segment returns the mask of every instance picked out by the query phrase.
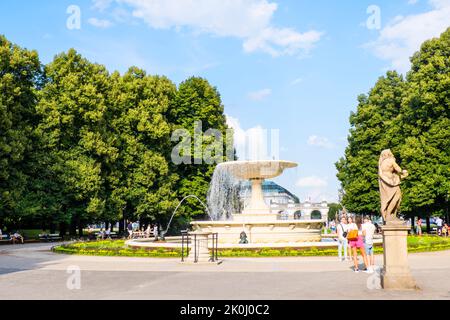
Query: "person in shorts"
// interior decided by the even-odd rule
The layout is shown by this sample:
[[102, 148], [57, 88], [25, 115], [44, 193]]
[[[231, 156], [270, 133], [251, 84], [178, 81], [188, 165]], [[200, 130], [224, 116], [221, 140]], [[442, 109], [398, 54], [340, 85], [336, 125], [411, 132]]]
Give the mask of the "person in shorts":
[[373, 272], [374, 266], [375, 265], [374, 260], [374, 247], [373, 240], [376, 229], [369, 216], [364, 218], [364, 223], [362, 226], [363, 233], [364, 239], [365, 251], [366, 251], [368, 266], [368, 270], [369, 272]]
[[422, 236], [422, 219], [419, 217], [416, 224], [416, 235], [421, 236]]
[[352, 218], [348, 217], [348, 228], [349, 236], [352, 230], [357, 230], [357, 236], [354, 240], [349, 238], [349, 245], [352, 251], [353, 260], [354, 264], [354, 272], [359, 272], [358, 259], [357, 251], [359, 248], [365, 267], [364, 272], [371, 272], [368, 269], [368, 264], [367, 257], [364, 244], [364, 239], [362, 227], [362, 219], [358, 215], [354, 224]]

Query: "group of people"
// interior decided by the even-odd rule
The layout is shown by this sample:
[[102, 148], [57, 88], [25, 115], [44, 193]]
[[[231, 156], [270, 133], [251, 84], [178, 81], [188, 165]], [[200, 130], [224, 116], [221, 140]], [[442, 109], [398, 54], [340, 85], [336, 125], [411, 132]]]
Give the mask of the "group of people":
[[[18, 231], [14, 231], [16, 232], [9, 233], [9, 239], [13, 244], [20, 243], [24, 244], [24, 238]], [[3, 237], [3, 234], [1, 228], [0, 229], [0, 239], [4, 238]]]
[[144, 226], [140, 229], [135, 229], [132, 222], [130, 220], [127, 225], [128, 237], [130, 239], [134, 238], [136, 233], [143, 234], [146, 238], [150, 238], [153, 233], [153, 237], [157, 240], [158, 240], [159, 230], [158, 231], [158, 226], [157, 224], [151, 225], [153, 224], [148, 224], [146, 229], [144, 231]]
[[98, 234], [97, 237], [102, 240], [108, 239], [109, 241], [111, 238], [111, 228], [107, 228], [106, 230], [102, 228]]
[[[441, 217], [437, 217], [435, 220], [436, 228], [436, 232], [438, 236], [448, 237], [449, 235], [450, 229], [447, 222], [444, 221]], [[416, 234], [420, 236], [422, 235], [422, 228], [423, 222], [421, 218], [419, 218], [416, 223]]]
[[[350, 257], [352, 257], [354, 265], [354, 271], [359, 273], [358, 250], [363, 260], [365, 268], [362, 271], [369, 273], [374, 273], [374, 241], [373, 243], [374, 236], [377, 230], [376, 226], [373, 224], [370, 217], [365, 217], [364, 220], [359, 216], [354, 219], [350, 216], [342, 216], [340, 219], [340, 223], [335, 227], [338, 235], [338, 256], [340, 261], [351, 261]], [[350, 249], [350, 253], [348, 255], [348, 249]]]

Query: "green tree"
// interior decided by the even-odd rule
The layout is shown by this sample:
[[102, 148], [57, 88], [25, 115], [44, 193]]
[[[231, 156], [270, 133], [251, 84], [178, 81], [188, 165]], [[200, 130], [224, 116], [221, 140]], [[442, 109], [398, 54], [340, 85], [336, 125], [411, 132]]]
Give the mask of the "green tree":
[[45, 67], [47, 81], [39, 94], [40, 100], [36, 110], [41, 118], [36, 130], [42, 145], [41, 150], [46, 156], [42, 158], [47, 167], [49, 176], [45, 178], [58, 183], [62, 193], [62, 211], [66, 222], [70, 221], [72, 234], [78, 225], [80, 235], [84, 225], [88, 222], [98, 221], [104, 213], [106, 201], [105, 184], [108, 174], [105, 167], [117, 158], [117, 149], [111, 145], [112, 138], [109, 133], [107, 119], [108, 112], [107, 99], [107, 94], [110, 90], [109, 74], [103, 66], [91, 63], [78, 54], [75, 50], [71, 49], [67, 53], [63, 53], [55, 57], [53, 61]]
[[[189, 195], [194, 195], [198, 197], [206, 203], [206, 198], [208, 191], [210, 182], [217, 162], [221, 162], [234, 159], [227, 159], [227, 149], [226, 145], [232, 146], [233, 142], [232, 133], [226, 134], [228, 128], [220, 95], [217, 89], [209, 84], [206, 79], [196, 77], [192, 77], [179, 85], [175, 101], [169, 112], [169, 117], [170, 121], [173, 125], [173, 130], [180, 129], [188, 130], [192, 138], [191, 151], [191, 163], [176, 165], [172, 163], [172, 169], [177, 173], [180, 178], [176, 186], [178, 196], [179, 200]], [[190, 217], [205, 214], [205, 209], [196, 199], [188, 199], [187, 204], [180, 209], [180, 214]], [[208, 163], [205, 159], [204, 154], [214, 143], [219, 144], [218, 148], [222, 151], [220, 154], [213, 154], [213, 159], [215, 163]], [[221, 135], [220, 140], [216, 137], [204, 135], [211, 129], [219, 130]], [[197, 134], [203, 135], [203, 141], [193, 138]]]
[[351, 130], [348, 139], [349, 144], [345, 152], [345, 157], [340, 159], [336, 164], [338, 172], [337, 176], [341, 183], [344, 190], [342, 204], [352, 212], [360, 214], [371, 214], [379, 212], [378, 161], [381, 151], [388, 148], [392, 149], [395, 154], [402, 138], [398, 135], [399, 127], [399, 120], [402, 98], [402, 94], [405, 89], [405, 83], [401, 75], [394, 72], [388, 72], [385, 77], [380, 78], [368, 96], [362, 95], [357, 98], [359, 102], [356, 113], [352, 113], [350, 117]]
[[329, 205], [328, 203], [329, 210], [328, 215], [328, 219], [330, 220], [334, 220], [336, 219], [339, 212], [339, 211], [343, 209], [342, 205], [338, 203], [330, 203]]
[[170, 156], [171, 142], [171, 126], [167, 119], [167, 113], [176, 93], [176, 87], [168, 78], [146, 75], [145, 71], [135, 68], [131, 68], [122, 78], [118, 73], [113, 74], [112, 79], [113, 86], [109, 96], [113, 117], [111, 123], [113, 133], [117, 141], [119, 152], [118, 160], [114, 168], [112, 178], [110, 182], [112, 188], [111, 197], [111, 202], [125, 219], [160, 220], [172, 212], [176, 204], [176, 195], [174, 187], [178, 177], [170, 168], [168, 160]]
[[405, 140], [400, 149], [400, 157], [411, 174], [404, 184], [404, 195], [403, 208], [414, 215], [427, 215], [434, 214], [443, 216], [448, 206], [447, 198], [450, 194], [450, 28], [439, 37], [425, 42], [419, 51], [411, 58], [412, 68], [407, 77], [408, 84], [402, 107], [402, 128]]
[[22, 221], [23, 215], [18, 209], [20, 200], [26, 192], [29, 161], [28, 157], [33, 153], [33, 143], [32, 134], [33, 128], [36, 123], [35, 107], [36, 101], [36, 91], [42, 80], [42, 74], [41, 65], [36, 51], [29, 51], [11, 43], [4, 36], [0, 36], [0, 225], [9, 224], [16, 226]]

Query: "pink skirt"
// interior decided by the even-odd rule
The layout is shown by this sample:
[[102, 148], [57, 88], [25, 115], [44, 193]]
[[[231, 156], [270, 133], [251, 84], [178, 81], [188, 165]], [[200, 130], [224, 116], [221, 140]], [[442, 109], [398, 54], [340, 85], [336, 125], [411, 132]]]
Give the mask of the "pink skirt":
[[363, 238], [362, 236], [358, 236], [358, 239], [356, 240], [350, 240], [349, 242], [349, 246], [352, 248], [362, 248], [364, 247], [364, 243]]

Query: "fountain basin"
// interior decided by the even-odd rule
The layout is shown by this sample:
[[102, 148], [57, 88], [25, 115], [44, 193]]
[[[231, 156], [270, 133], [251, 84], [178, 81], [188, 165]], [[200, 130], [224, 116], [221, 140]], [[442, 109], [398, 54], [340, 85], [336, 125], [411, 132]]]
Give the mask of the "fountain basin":
[[191, 223], [193, 231], [219, 233], [219, 244], [231, 245], [235, 244], [239, 244], [241, 231], [245, 231], [250, 244], [283, 244], [292, 243], [290, 244], [309, 242], [321, 242], [321, 230], [325, 220], [276, 220], [276, 218], [268, 218], [273, 215], [267, 215], [255, 214], [256, 217], [249, 217], [246, 215], [234, 215], [239, 216], [238, 220], [228, 221], [196, 221]]
[[298, 167], [298, 164], [294, 162], [279, 160], [264, 160], [262, 161], [234, 161], [222, 163], [219, 165], [225, 168], [238, 179], [247, 180], [254, 180], [269, 179], [274, 178], [281, 175], [285, 169]]

